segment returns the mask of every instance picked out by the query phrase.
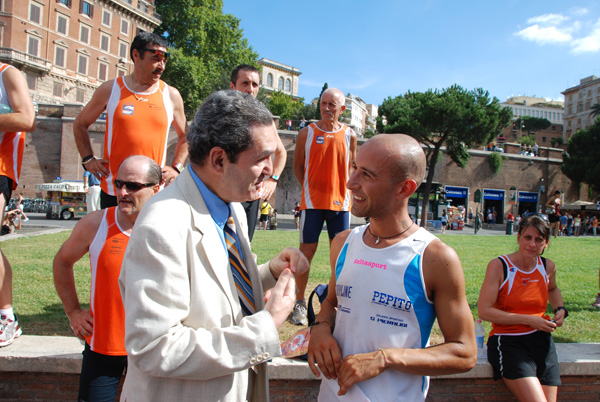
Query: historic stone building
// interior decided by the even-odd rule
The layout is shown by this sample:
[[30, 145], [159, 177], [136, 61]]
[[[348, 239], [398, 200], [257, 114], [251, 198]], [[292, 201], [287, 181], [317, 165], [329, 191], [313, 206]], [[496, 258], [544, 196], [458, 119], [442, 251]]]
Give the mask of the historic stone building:
[[297, 67], [293, 67], [279, 62], [264, 58], [261, 58], [257, 63], [262, 67], [261, 76], [261, 87], [270, 92], [280, 91], [295, 98], [298, 98], [298, 83], [301, 73]]
[[585, 130], [594, 123], [596, 118], [591, 115], [591, 105], [600, 104], [600, 78], [593, 75], [588, 77], [581, 79], [579, 85], [567, 89], [562, 93], [565, 98], [564, 121], [564, 126], [563, 130], [565, 142], [574, 134], [580, 130]]
[[0, 61], [14, 65], [22, 71], [26, 77], [32, 98], [35, 102], [61, 104], [70, 102], [87, 103], [98, 86], [105, 80], [130, 73], [133, 67], [129, 52], [130, 43], [139, 31], [153, 31], [160, 23], [160, 17], [154, 12], [154, 0], [0, 0]]

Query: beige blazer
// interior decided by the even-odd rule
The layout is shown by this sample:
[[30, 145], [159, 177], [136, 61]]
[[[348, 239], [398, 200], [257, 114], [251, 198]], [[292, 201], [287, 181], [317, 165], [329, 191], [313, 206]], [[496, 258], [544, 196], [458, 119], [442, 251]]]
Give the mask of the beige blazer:
[[119, 282], [126, 313], [126, 330], [125, 343], [128, 354], [128, 369], [120, 401], [268, 401], [268, 381], [265, 361], [281, 354], [277, 330], [269, 313], [263, 309], [263, 290], [274, 286], [275, 282], [266, 264], [257, 267], [248, 242], [246, 217], [240, 204], [234, 203], [234, 215], [245, 260], [251, 279], [258, 312], [251, 316], [243, 318], [226, 251], [223, 246], [213, 220], [193, 179], [187, 168], [173, 183], [147, 202], [137, 220], [125, 254]]

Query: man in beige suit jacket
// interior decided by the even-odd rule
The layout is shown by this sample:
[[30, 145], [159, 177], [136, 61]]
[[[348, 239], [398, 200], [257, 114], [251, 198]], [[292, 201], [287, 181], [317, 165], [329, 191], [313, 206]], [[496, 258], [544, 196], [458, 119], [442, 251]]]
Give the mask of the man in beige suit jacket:
[[[271, 157], [277, 148], [271, 115], [264, 105], [247, 94], [236, 91], [220, 91], [210, 96], [200, 108], [187, 134], [191, 163], [174, 182], [146, 204], [136, 223], [125, 256], [119, 281], [126, 314], [126, 332], [125, 341], [129, 362], [127, 374], [121, 397], [121, 401], [268, 401], [266, 361], [281, 354], [277, 329], [286, 319], [293, 306], [295, 298], [295, 276], [308, 270], [308, 261], [297, 249], [287, 248], [267, 263], [257, 266], [248, 241], [245, 213], [239, 202], [255, 198], [262, 184], [272, 173]], [[234, 218], [242, 255], [251, 281], [256, 313], [244, 316], [231, 270], [222, 228], [230, 214]], [[265, 297], [264, 290], [273, 288]]]

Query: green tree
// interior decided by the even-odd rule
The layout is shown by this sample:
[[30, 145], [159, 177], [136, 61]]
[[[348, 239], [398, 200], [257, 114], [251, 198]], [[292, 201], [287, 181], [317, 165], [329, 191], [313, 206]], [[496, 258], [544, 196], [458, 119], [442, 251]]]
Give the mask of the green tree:
[[[412, 92], [394, 98], [388, 97], [379, 108], [378, 131], [386, 133], [404, 133], [412, 136], [425, 145], [428, 171], [422, 197], [423, 203], [421, 214], [422, 225], [426, 226], [429, 198], [436, 165], [442, 146], [446, 145], [446, 152], [458, 166], [465, 167], [469, 158], [468, 149], [477, 146], [481, 146], [500, 133], [509, 123], [512, 117], [510, 109], [501, 107], [497, 98], [490, 98], [489, 93], [480, 88], [470, 91], [456, 85], [443, 90], [430, 90], [424, 93]], [[385, 115], [387, 125], [383, 124]]]
[[320, 106], [321, 102], [321, 97], [324, 91], [328, 89], [328, 83], [326, 82], [322, 88], [322, 89], [319, 95], [318, 100], [316, 107], [314, 118], [317, 120], [321, 120]]
[[524, 131], [527, 133], [527, 136], [522, 136], [520, 139], [520, 143], [524, 145], [533, 145], [535, 142], [535, 132], [540, 130], [544, 130], [551, 126], [552, 123], [548, 120], [544, 118], [538, 118], [529, 116], [525, 116], [516, 119], [514, 123], [515, 127], [521, 127], [521, 132]]
[[600, 191], [600, 165], [597, 160], [600, 160], [600, 123], [596, 123], [586, 130], [582, 130], [574, 134], [569, 140], [567, 144], [567, 149], [563, 156], [563, 163], [561, 167], [564, 174], [570, 179], [578, 183], [587, 183], [596, 191]]
[[[215, 90], [228, 88], [230, 71], [236, 66], [241, 63], [256, 65], [257, 56], [243, 36], [243, 31], [239, 26], [240, 20], [229, 14], [222, 14], [222, 0], [156, 0], [157, 12], [162, 16], [162, 23], [154, 32], [165, 37], [173, 53], [163, 76], [164, 80], [179, 89], [183, 97], [186, 111], [195, 112], [202, 100]], [[183, 96], [182, 87], [190, 97]], [[187, 65], [191, 71], [185, 70]], [[172, 68], [175, 64], [179, 68]]]
[[591, 106], [591, 116], [595, 118], [600, 117], [600, 103], [598, 103]]
[[294, 99], [293, 97], [280, 91], [274, 91], [267, 100], [266, 104], [272, 114], [280, 117], [280, 123], [288, 119], [298, 120], [298, 116], [304, 108], [304, 102], [303, 98]]

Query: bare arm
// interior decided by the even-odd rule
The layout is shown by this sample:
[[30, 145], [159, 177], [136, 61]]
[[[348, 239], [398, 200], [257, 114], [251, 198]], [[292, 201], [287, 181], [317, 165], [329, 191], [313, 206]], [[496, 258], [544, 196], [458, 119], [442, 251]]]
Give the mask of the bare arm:
[[335, 291], [336, 280], [335, 273], [335, 265], [340, 252], [351, 230], [347, 230], [337, 235], [332, 241], [330, 256], [331, 275], [329, 283], [329, 290], [326, 298], [322, 304], [321, 309], [316, 319], [319, 324], [312, 327], [308, 353], [308, 361], [310, 368], [315, 376], [320, 377], [319, 368], [327, 379], [337, 378], [338, 372], [342, 363], [343, 358], [341, 349], [337, 341], [332, 335], [336, 317], [337, 299]]
[[385, 370], [390, 369], [416, 375], [442, 375], [468, 371], [476, 364], [476, 347], [473, 320], [465, 294], [464, 276], [460, 262], [454, 250], [439, 241], [434, 241], [427, 248], [423, 257], [423, 274], [429, 297], [434, 303], [439, 326], [444, 338], [444, 343], [426, 348], [387, 348], [382, 352], [378, 350], [367, 353], [346, 356], [338, 373], [339, 395], [344, 395], [353, 384], [375, 377]]
[[293, 168], [294, 170], [294, 174], [299, 183], [301, 187], [303, 186], [305, 169], [304, 162], [305, 164], [305, 148], [308, 130], [306, 126], [298, 133], [296, 141], [296, 145], [294, 157], [294, 164]]
[[32, 132], [35, 128], [35, 113], [26, 82], [21, 72], [15, 68], [7, 68], [3, 74], [3, 81], [12, 111], [13, 112], [0, 115], [0, 131], [9, 132]]
[[171, 165], [163, 167], [162, 171], [164, 184], [168, 185], [180, 174], [171, 166], [177, 163], [184, 164], [188, 156], [188, 147], [186, 139], [187, 125], [186, 119], [184, 111], [184, 106], [182, 98], [179, 92], [175, 87], [169, 86], [170, 95], [173, 106], [173, 126], [177, 134], [178, 138], [172, 163]]
[[53, 266], [53, 274], [55, 287], [60, 298], [75, 336], [81, 339], [91, 334], [93, 330], [93, 320], [89, 313], [89, 310], [83, 310], [80, 305], [76, 290], [73, 268], [74, 264], [82, 258], [87, 253], [100, 225], [104, 211], [97, 211], [87, 215], [78, 222], [70, 236], [61, 247], [54, 259]]
[[538, 330], [550, 332], [556, 327], [556, 324], [541, 317], [524, 314], [510, 313], [494, 307], [498, 294], [500, 286], [504, 279], [503, 269], [501, 261], [496, 258], [491, 261], [488, 265], [478, 300], [478, 314], [481, 319], [498, 324], [519, 325], [526, 325]]
[[356, 157], [357, 147], [357, 136], [353, 129], [352, 132], [350, 146], [349, 172], [352, 172], [353, 168], [353, 164]]
[[[287, 158], [287, 152], [278, 134], [274, 123], [273, 128], [275, 131], [277, 146], [276, 150], [274, 154], [273, 167], [273, 175], [280, 176], [284, 169]], [[277, 185], [277, 181], [271, 179], [264, 181], [263, 188], [263, 192], [262, 199], [268, 200], [275, 191]]]
[[[78, 151], [82, 159], [90, 155], [94, 154], [89, 134], [88, 129], [99, 117], [105, 109], [111, 94], [112, 88], [114, 80], [110, 80], [102, 84], [95, 92], [92, 98], [79, 114], [73, 124], [74, 137]], [[98, 177], [97, 171], [106, 177], [108, 174], [108, 161], [103, 159], [90, 160], [86, 165], [86, 169]]]
[[[548, 290], [548, 298], [551, 305], [553, 309], [554, 309], [560, 306], [564, 306], [564, 303], [561, 292], [557, 285], [556, 280], [556, 267], [553, 261], [546, 259], [546, 269], [549, 281]], [[565, 318], [565, 310], [559, 310], [552, 319], [556, 322], [556, 326], [558, 327], [562, 326]]]

